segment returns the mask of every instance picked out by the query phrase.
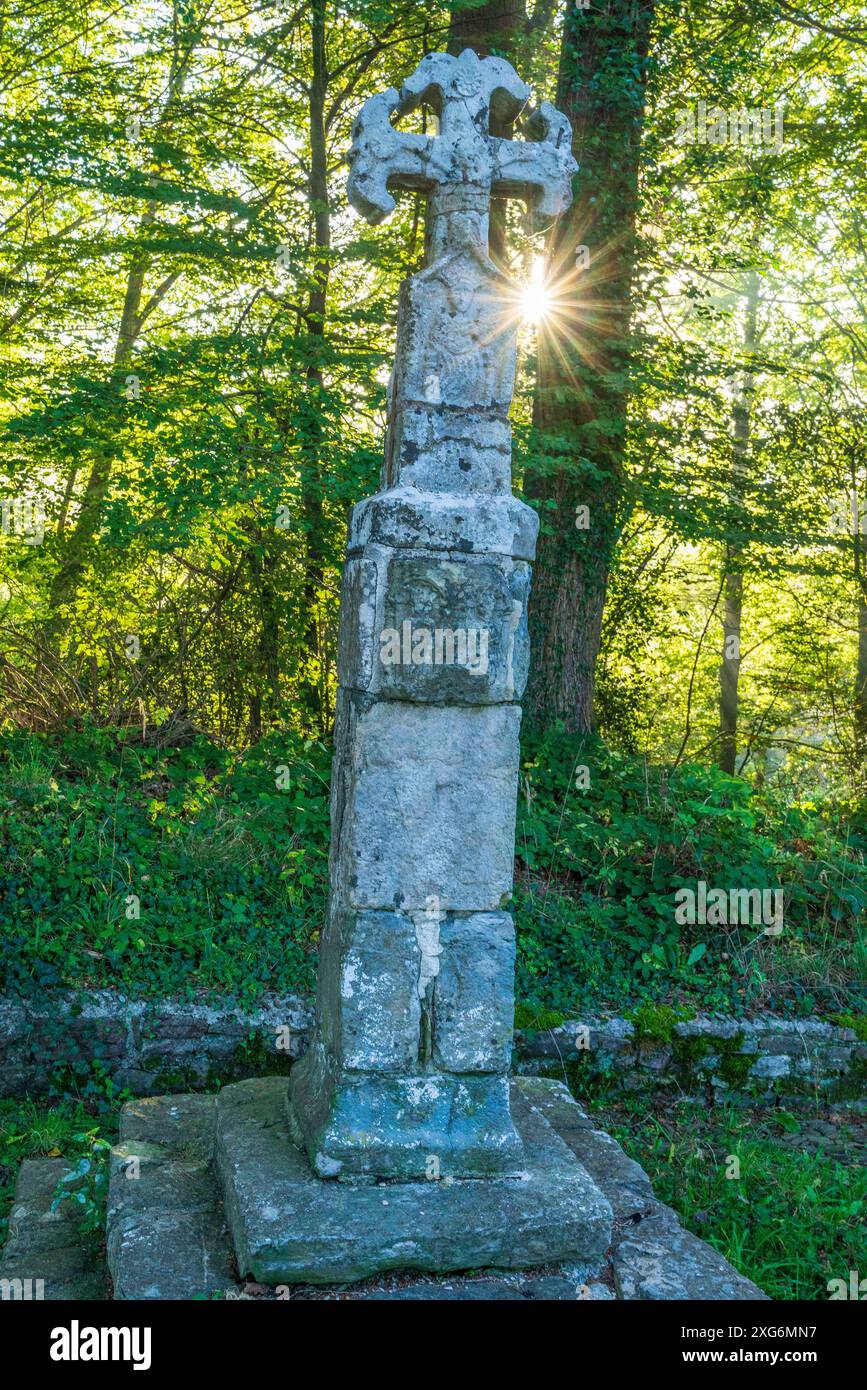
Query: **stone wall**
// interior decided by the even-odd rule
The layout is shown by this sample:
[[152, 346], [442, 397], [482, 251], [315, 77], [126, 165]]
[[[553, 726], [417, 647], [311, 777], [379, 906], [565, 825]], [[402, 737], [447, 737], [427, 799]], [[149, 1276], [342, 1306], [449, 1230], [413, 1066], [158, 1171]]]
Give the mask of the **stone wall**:
[[173, 1000], [131, 1001], [111, 991], [76, 992], [34, 1002], [0, 998], [0, 1097], [43, 1093], [66, 1074], [83, 1076], [95, 1062], [115, 1084], [141, 1096], [201, 1087], [212, 1081], [281, 1070], [304, 1051], [312, 1020], [312, 1005], [308, 999], [267, 997], [254, 1009], [246, 1011], [219, 1001], [212, 1004]]
[[[109, 990], [56, 996], [36, 1002], [0, 998], [0, 1096], [39, 1095], [73, 1077], [86, 1078], [95, 1062], [113, 1082], [139, 1096], [172, 1092], [284, 1069], [306, 1049], [312, 1018], [312, 1001], [299, 996], [267, 997], [250, 1011], [216, 1001], [209, 1004], [187, 1001], [131, 1001]], [[813, 1019], [785, 1020], [768, 1016], [748, 1021], [705, 1016], [673, 1024], [669, 1036], [653, 1036], [623, 1018], [572, 1020], [546, 1030], [518, 1030], [515, 1040], [515, 1067], [520, 1073], [567, 1077], [581, 1089], [613, 1080], [626, 1087], [662, 1086], [719, 1097], [740, 1095], [772, 1104], [818, 1094], [829, 1101], [863, 1101], [867, 1095], [867, 1048], [850, 1029]]]
[[652, 1082], [691, 1094], [710, 1094], [719, 1099], [738, 1096], [775, 1105], [806, 1096], [814, 1100], [817, 1093], [828, 1102], [863, 1101], [867, 1093], [867, 1044], [861, 1043], [853, 1030], [815, 1019], [786, 1020], [770, 1016], [740, 1021], [714, 1015], [673, 1023], [669, 1035], [654, 1036], [622, 1018], [568, 1021], [555, 1028], [516, 1034], [517, 1070], [530, 1074], [567, 1074], [570, 1080], [601, 1083], [608, 1077], [633, 1090]]

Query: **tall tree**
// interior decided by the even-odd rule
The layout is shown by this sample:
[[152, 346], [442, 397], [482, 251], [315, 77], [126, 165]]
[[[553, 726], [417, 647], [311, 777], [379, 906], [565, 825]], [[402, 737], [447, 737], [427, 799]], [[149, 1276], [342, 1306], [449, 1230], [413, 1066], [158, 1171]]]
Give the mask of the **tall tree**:
[[[723, 638], [720, 671], [719, 717], [720, 721], [719, 764], [724, 771], [734, 775], [736, 767], [738, 723], [738, 692], [741, 664], [743, 592], [743, 543], [738, 538], [727, 541], [725, 548], [723, 599]], [[740, 528], [744, 502], [743, 493], [750, 434], [751, 414], [756, 383], [753, 361], [758, 342], [757, 325], [761, 281], [756, 270], [750, 270], [747, 276], [743, 339], [743, 366], [736, 390], [732, 414], [733, 431], [730, 494], [734, 526]]]
[[587, 731], [594, 727], [594, 679], [608, 578], [617, 534], [619, 508], [624, 489], [624, 456], [640, 157], [649, 49], [656, 0], [606, 0], [589, 9], [569, 5], [564, 23], [556, 103], [569, 117], [578, 167], [572, 207], [553, 228], [548, 247], [551, 314], [540, 324], [535, 419], [536, 447], [525, 477], [524, 492], [538, 507], [542, 524], [530, 609], [532, 657], [528, 701], [531, 717], [541, 725], [560, 718], [570, 730]]

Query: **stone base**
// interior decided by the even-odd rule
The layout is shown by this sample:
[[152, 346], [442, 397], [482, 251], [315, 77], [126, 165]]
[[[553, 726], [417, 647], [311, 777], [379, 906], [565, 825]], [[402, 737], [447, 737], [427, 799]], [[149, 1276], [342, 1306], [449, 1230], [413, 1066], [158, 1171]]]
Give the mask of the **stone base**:
[[600, 1262], [611, 1240], [612, 1208], [581, 1164], [533, 1104], [520, 1104], [521, 1080], [513, 1082], [519, 1113], [514, 1117], [526, 1153], [522, 1176], [404, 1182], [324, 1181], [315, 1175], [304, 1152], [291, 1140], [285, 1112], [286, 1081], [268, 1077], [226, 1087], [218, 1097], [215, 1159], [222, 1182], [226, 1216], [233, 1238], [238, 1271], [266, 1284], [349, 1282], [396, 1268], [440, 1272], [482, 1267], [517, 1269], [564, 1261], [592, 1265]]
[[[113, 1296], [119, 1300], [169, 1300], [217, 1297], [250, 1300], [579, 1300], [756, 1300], [766, 1296], [711, 1247], [681, 1227], [674, 1211], [655, 1200], [646, 1174], [573, 1100], [562, 1082], [524, 1077], [512, 1092], [512, 1106], [522, 1134], [530, 1111], [545, 1118], [614, 1211], [611, 1242], [601, 1261], [569, 1261], [525, 1271], [476, 1267], [461, 1273], [407, 1275], [402, 1269], [350, 1284], [298, 1282], [282, 1287], [240, 1279], [214, 1163], [216, 1097], [197, 1093], [129, 1101], [120, 1115], [120, 1142], [113, 1151], [107, 1246], [110, 1280], [97, 1247], [82, 1248], [75, 1203], [52, 1212], [52, 1200], [66, 1164], [60, 1159], [28, 1160], [20, 1167], [6, 1248], [0, 1260], [0, 1299], [98, 1299]], [[419, 1202], [407, 1215], [410, 1241], [429, 1208]], [[389, 1201], [396, 1184], [369, 1188], [379, 1201]], [[332, 1182], [321, 1187], [346, 1191]], [[483, 1180], [475, 1188], [490, 1190]]]
[[286, 1095], [288, 1130], [293, 1142], [305, 1151], [318, 1178], [403, 1180], [411, 1183], [426, 1180], [432, 1160], [437, 1164], [441, 1178], [485, 1178], [520, 1174], [525, 1166], [523, 1148], [510, 1113], [508, 1075], [452, 1075], [434, 1072], [415, 1076], [333, 1074], [322, 1046], [314, 1044], [292, 1070]]
[[135, 1101], [123, 1107], [118, 1144], [112, 1149], [107, 1210], [107, 1259], [117, 1300], [187, 1300], [224, 1290], [235, 1274], [220, 1194], [212, 1174], [214, 1097], [203, 1095], [179, 1095]]

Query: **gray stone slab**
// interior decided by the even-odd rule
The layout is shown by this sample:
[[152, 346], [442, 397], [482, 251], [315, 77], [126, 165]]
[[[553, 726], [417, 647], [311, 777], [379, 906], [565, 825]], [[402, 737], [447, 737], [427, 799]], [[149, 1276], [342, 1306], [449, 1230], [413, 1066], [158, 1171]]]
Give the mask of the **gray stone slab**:
[[70, 1170], [70, 1164], [64, 1159], [24, 1160], [19, 1170], [14, 1199], [10, 1212], [4, 1258], [27, 1258], [33, 1260], [78, 1243], [74, 1209], [64, 1203], [54, 1212], [52, 1206], [60, 1181]]
[[0, 1279], [15, 1278], [42, 1280], [46, 1284], [63, 1281], [84, 1274], [93, 1272], [94, 1260], [93, 1254], [85, 1249], [76, 1231], [70, 1224], [65, 1231], [65, 1244], [50, 1248], [35, 1247], [29, 1250], [20, 1249], [16, 1254], [7, 1250], [0, 1265]]
[[107, 1249], [109, 1266], [113, 1279], [115, 1300], [185, 1300], [222, 1291], [235, 1280], [231, 1247], [222, 1212], [194, 1212], [153, 1208], [129, 1218], [119, 1215], [109, 1228]]
[[657, 1202], [652, 1211], [629, 1229], [627, 1233], [616, 1245], [614, 1253], [614, 1276], [619, 1297], [626, 1300], [689, 1300], [718, 1301], [767, 1300], [767, 1296], [754, 1283], [738, 1273], [727, 1260], [710, 1246], [683, 1228], [674, 1212]]
[[122, 1109], [119, 1124], [119, 1142], [133, 1144], [137, 1141], [144, 1141], [162, 1146], [174, 1156], [209, 1156], [213, 1148], [214, 1125], [214, 1097], [210, 1095], [185, 1094], [141, 1098], [128, 1102]]
[[126, 1218], [135, 1213], [156, 1210], [214, 1211], [218, 1204], [218, 1194], [211, 1165], [206, 1161], [170, 1160], [158, 1163], [142, 1163], [141, 1168], [134, 1166], [137, 1155], [137, 1146], [130, 1146], [129, 1156], [125, 1146], [113, 1149], [106, 1217], [110, 1226], [119, 1214]]
[[626, 1155], [620, 1145], [607, 1133], [596, 1128], [562, 1082], [527, 1077], [516, 1097], [516, 1105], [533, 1105], [542, 1113], [597, 1183], [611, 1204], [616, 1218], [647, 1208], [654, 1200], [650, 1181], [641, 1166]]
[[284, 1087], [276, 1077], [226, 1087], [218, 1100], [217, 1159], [240, 1272], [265, 1283], [324, 1283], [354, 1280], [392, 1269], [443, 1271], [484, 1267], [521, 1268], [566, 1259], [591, 1263], [602, 1259], [611, 1235], [611, 1209], [593, 1182], [536, 1109], [530, 1109], [520, 1124], [526, 1164], [523, 1177], [449, 1181], [368, 1183], [324, 1181], [314, 1176], [303, 1152], [292, 1144], [284, 1118]]
[[22, 1162], [18, 1172], [15, 1189], [15, 1205], [28, 1203], [34, 1211], [43, 1212], [48, 1211], [57, 1185], [70, 1170], [69, 1160], [61, 1158], [44, 1159], [27, 1159]]
[[121, 1142], [112, 1150], [107, 1211], [107, 1257], [114, 1284], [114, 1299], [181, 1300], [218, 1292], [234, 1281], [235, 1272], [229, 1235], [217, 1181], [210, 1161], [215, 1127], [215, 1108], [213, 1096], [186, 1095], [148, 1098], [127, 1103], [120, 1116]]

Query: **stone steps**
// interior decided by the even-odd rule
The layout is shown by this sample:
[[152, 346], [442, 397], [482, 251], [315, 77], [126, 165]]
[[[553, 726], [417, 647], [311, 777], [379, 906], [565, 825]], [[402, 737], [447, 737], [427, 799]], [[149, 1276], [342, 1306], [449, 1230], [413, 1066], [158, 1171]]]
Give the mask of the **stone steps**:
[[[318, 1183], [320, 1202], [331, 1197], [355, 1215], [334, 1238], [334, 1281], [315, 1286], [300, 1254], [291, 1255], [290, 1277], [278, 1287], [239, 1282], [239, 1274], [255, 1273], [248, 1251], [257, 1232], [276, 1231], [274, 1261], [284, 1258], [289, 1227], [277, 1206], [291, 1187], [282, 1107], [285, 1078], [272, 1078], [225, 1089], [222, 1110], [213, 1096], [171, 1096], [132, 1101], [122, 1111], [119, 1141], [113, 1153], [108, 1206], [109, 1255], [115, 1298], [181, 1300], [214, 1297], [306, 1301], [328, 1299], [439, 1301], [758, 1300], [766, 1296], [708, 1245], [682, 1228], [674, 1211], [655, 1199], [647, 1176], [610, 1136], [596, 1128], [562, 1083], [534, 1078], [517, 1079], [511, 1105], [520, 1132], [543, 1134], [555, 1171], [570, 1172], [569, 1154], [578, 1160], [586, 1192], [584, 1257], [543, 1264], [540, 1248], [530, 1268], [509, 1270], [466, 1259], [472, 1274], [456, 1272], [439, 1277], [412, 1272], [412, 1242], [431, 1242], [431, 1220], [439, 1219], [430, 1199], [459, 1183], [324, 1184], [308, 1176], [300, 1186], [305, 1195]], [[71, 1208], [50, 1213], [52, 1197], [68, 1166], [62, 1158], [25, 1161], [19, 1174], [7, 1246], [0, 1262], [3, 1298], [104, 1299], [111, 1293], [99, 1252], [82, 1248]], [[353, 1283], [337, 1274], [341, 1262], [364, 1261], [373, 1245], [381, 1247], [392, 1230], [396, 1271]], [[320, 1209], [308, 1204], [307, 1232], [326, 1236]], [[483, 1204], [490, 1179], [462, 1183]], [[528, 1263], [532, 1256], [532, 1223], [519, 1234]], [[229, 1177], [230, 1200], [224, 1208], [217, 1168]], [[550, 1222], [562, 1209], [555, 1195], [545, 1210]], [[263, 1159], [273, 1166], [259, 1173], [257, 1194], [256, 1164]], [[230, 1225], [235, 1231], [241, 1258], [234, 1257]], [[478, 1239], [470, 1221], [461, 1238]], [[394, 1196], [401, 1187], [412, 1189], [406, 1200]]]
[[130, 1103], [122, 1111], [119, 1142], [112, 1151], [107, 1214], [107, 1253], [116, 1299], [187, 1300], [223, 1292], [236, 1281], [231, 1244], [213, 1167], [214, 1097], [201, 1095], [148, 1098]]

